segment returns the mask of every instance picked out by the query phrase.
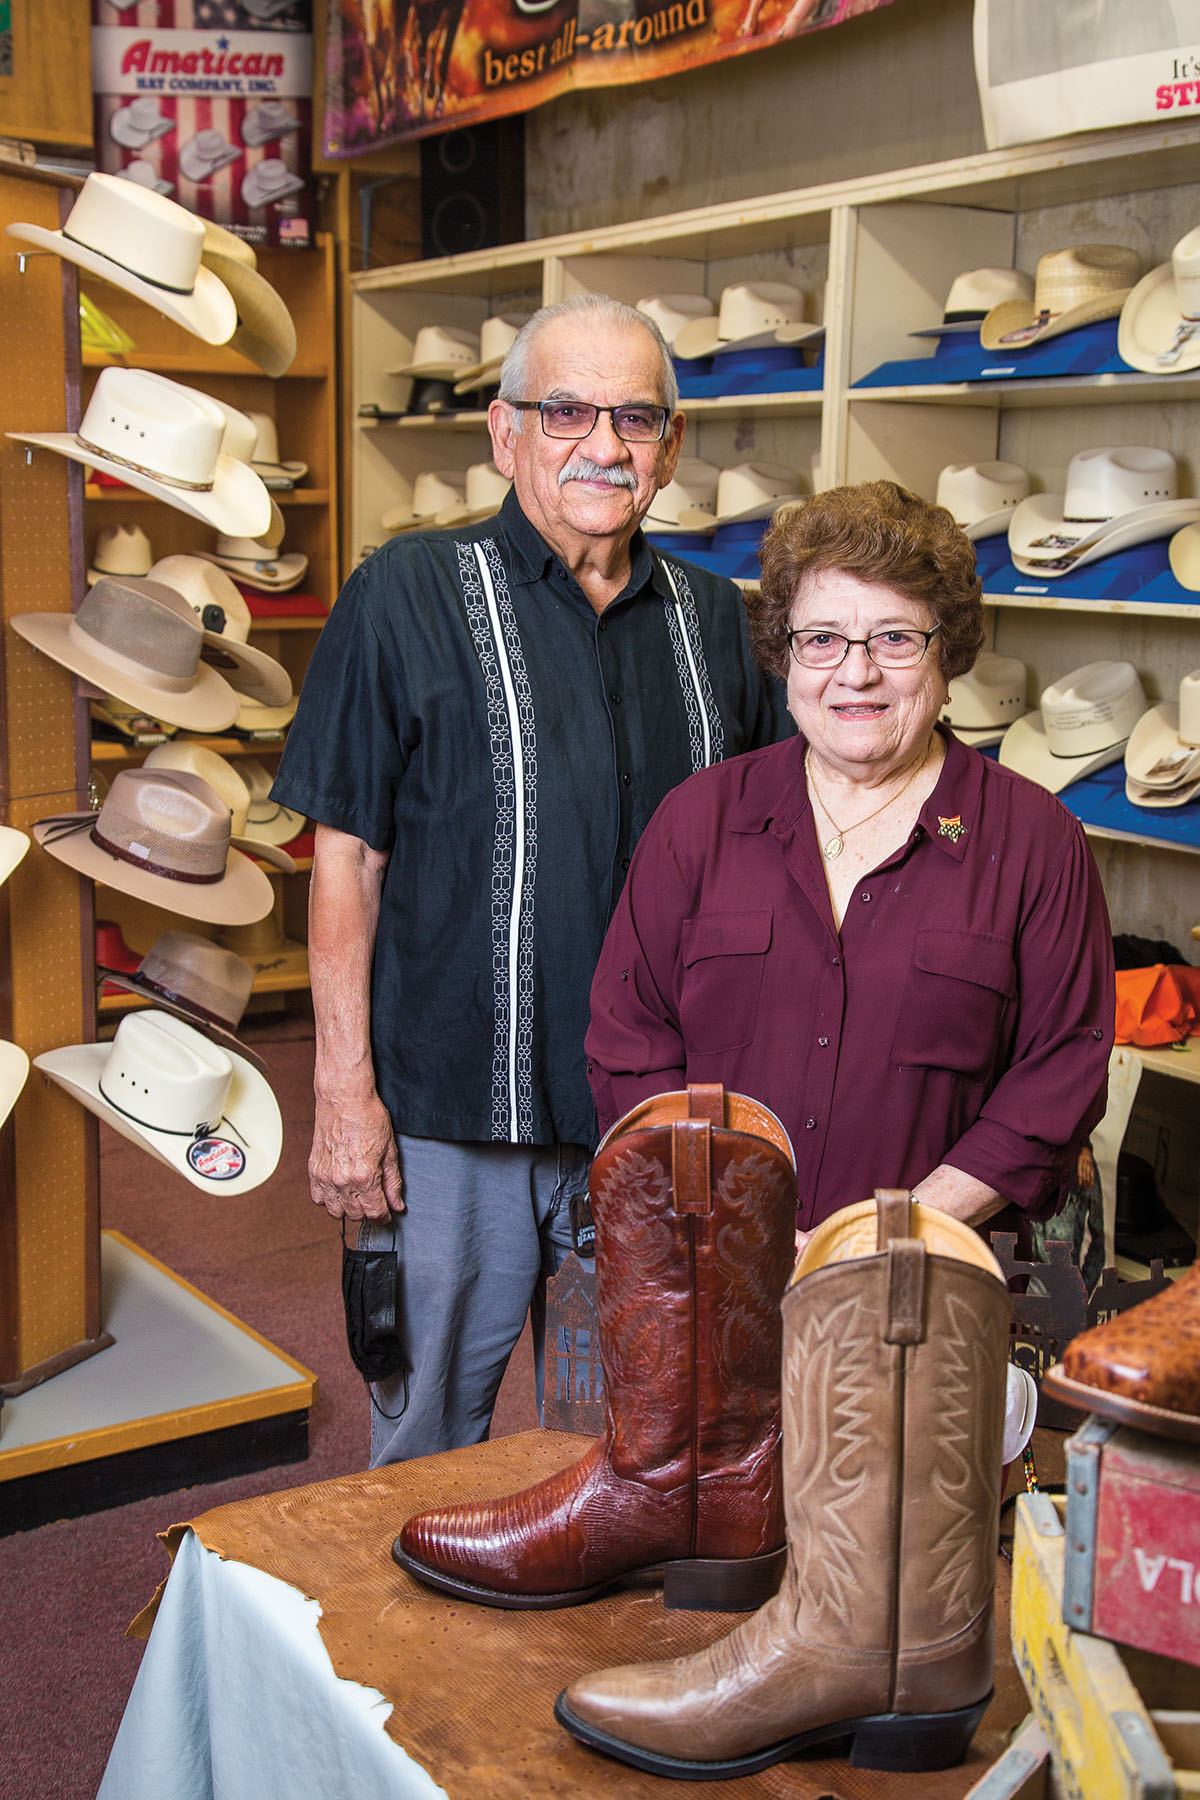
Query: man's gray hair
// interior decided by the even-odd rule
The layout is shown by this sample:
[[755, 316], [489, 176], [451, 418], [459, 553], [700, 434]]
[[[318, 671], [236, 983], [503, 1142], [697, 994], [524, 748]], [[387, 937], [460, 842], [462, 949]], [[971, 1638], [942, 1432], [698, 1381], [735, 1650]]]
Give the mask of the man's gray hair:
[[[641, 328], [652, 341], [661, 361], [661, 401], [672, 415], [678, 410], [678, 385], [670, 350], [654, 321], [627, 303], [600, 294], [579, 294], [538, 310], [524, 325], [504, 358], [500, 374], [499, 398], [508, 401], [541, 398], [527, 391], [530, 359], [538, 338], [546, 327], [563, 318], [578, 321], [581, 334], [598, 327]], [[520, 430], [524, 415], [513, 414], [515, 429]]]

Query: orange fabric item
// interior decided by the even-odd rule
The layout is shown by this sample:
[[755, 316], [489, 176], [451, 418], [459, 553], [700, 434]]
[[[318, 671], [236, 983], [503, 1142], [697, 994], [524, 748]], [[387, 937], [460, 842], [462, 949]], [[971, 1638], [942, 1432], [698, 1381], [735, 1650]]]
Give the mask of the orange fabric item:
[[1148, 1047], [1161, 1046], [1179, 1042], [1200, 1032], [1200, 970], [1187, 965], [1161, 963], [1146, 968], [1118, 971], [1116, 975], [1116, 1043]]

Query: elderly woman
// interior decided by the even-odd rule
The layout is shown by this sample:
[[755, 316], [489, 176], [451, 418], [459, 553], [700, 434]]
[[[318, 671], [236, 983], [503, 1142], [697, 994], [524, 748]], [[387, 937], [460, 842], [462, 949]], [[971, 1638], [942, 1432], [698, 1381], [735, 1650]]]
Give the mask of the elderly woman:
[[984, 634], [973, 548], [947, 512], [886, 481], [829, 491], [778, 516], [763, 545], [761, 592], [748, 600], [754, 649], [763, 667], [783, 678], [799, 736], [705, 770], [667, 796], [640, 842], [593, 981], [588, 1068], [603, 1130], [645, 1095], [712, 1081], [765, 1102], [787, 1126], [797, 1156], [801, 1231], [880, 1187], [909, 1187], [918, 1200], [975, 1226], [1009, 1206], [1034, 1219], [1057, 1211], [1083, 1141], [1102, 1115], [1115, 1016], [1111, 940], [1102, 888], [1081, 827], [1053, 796], [961, 743], [938, 721], [950, 679], [970, 669]]

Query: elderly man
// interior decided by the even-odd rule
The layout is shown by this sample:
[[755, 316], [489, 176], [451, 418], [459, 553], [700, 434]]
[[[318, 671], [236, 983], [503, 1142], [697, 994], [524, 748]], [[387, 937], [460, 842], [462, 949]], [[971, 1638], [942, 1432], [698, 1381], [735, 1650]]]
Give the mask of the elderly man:
[[527, 324], [508, 355], [488, 418], [496, 464], [514, 485], [498, 516], [472, 526], [394, 538], [351, 575], [316, 646], [273, 793], [317, 822], [308, 949], [316, 1028], [316, 1123], [309, 1169], [313, 1199], [337, 1218], [360, 1222], [359, 1247], [397, 1248], [408, 1371], [373, 1388], [372, 1465], [464, 1445], [485, 1437], [503, 1370], [532, 1306], [540, 1402], [543, 1285], [571, 1250], [571, 1203], [584, 1199], [595, 1124], [583, 1049], [591, 974], [637, 838], [665, 793], [695, 770], [787, 732], [781, 697], [766, 687], [747, 650], [739, 595], [730, 583], [651, 551], [639, 528], [654, 495], [675, 471], [684, 429], [669, 353], [651, 322], [628, 306], [590, 295], [544, 309]]

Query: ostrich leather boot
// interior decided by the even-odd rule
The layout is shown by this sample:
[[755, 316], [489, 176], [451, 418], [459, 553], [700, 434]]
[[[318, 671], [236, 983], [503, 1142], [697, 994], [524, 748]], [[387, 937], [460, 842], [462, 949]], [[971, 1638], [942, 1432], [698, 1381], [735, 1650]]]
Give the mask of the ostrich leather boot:
[[993, 1672], [993, 1613], [1010, 1301], [999, 1267], [975, 1232], [896, 1193], [883, 1192], [826, 1220], [811, 1236], [784, 1299], [783, 1414], [788, 1563], [778, 1594], [729, 1635], [693, 1656], [579, 1677], [558, 1697], [556, 1718], [581, 1741], [644, 1771], [695, 1780], [750, 1774], [811, 1747], [849, 1740], [852, 1765], [919, 1772], [960, 1762], [990, 1698]]
[[696, 1087], [644, 1101], [613, 1126], [596, 1153], [589, 1179], [596, 1238], [598, 1329], [606, 1408], [605, 1433], [578, 1463], [516, 1496], [425, 1513], [407, 1521], [392, 1549], [399, 1566], [429, 1585], [469, 1600], [516, 1609], [550, 1608], [578, 1603], [627, 1580], [661, 1578], [668, 1607], [749, 1611], [776, 1589], [784, 1565], [779, 1402], [780, 1302], [794, 1258], [796, 1182], [788, 1136], [768, 1109], [719, 1087]]

